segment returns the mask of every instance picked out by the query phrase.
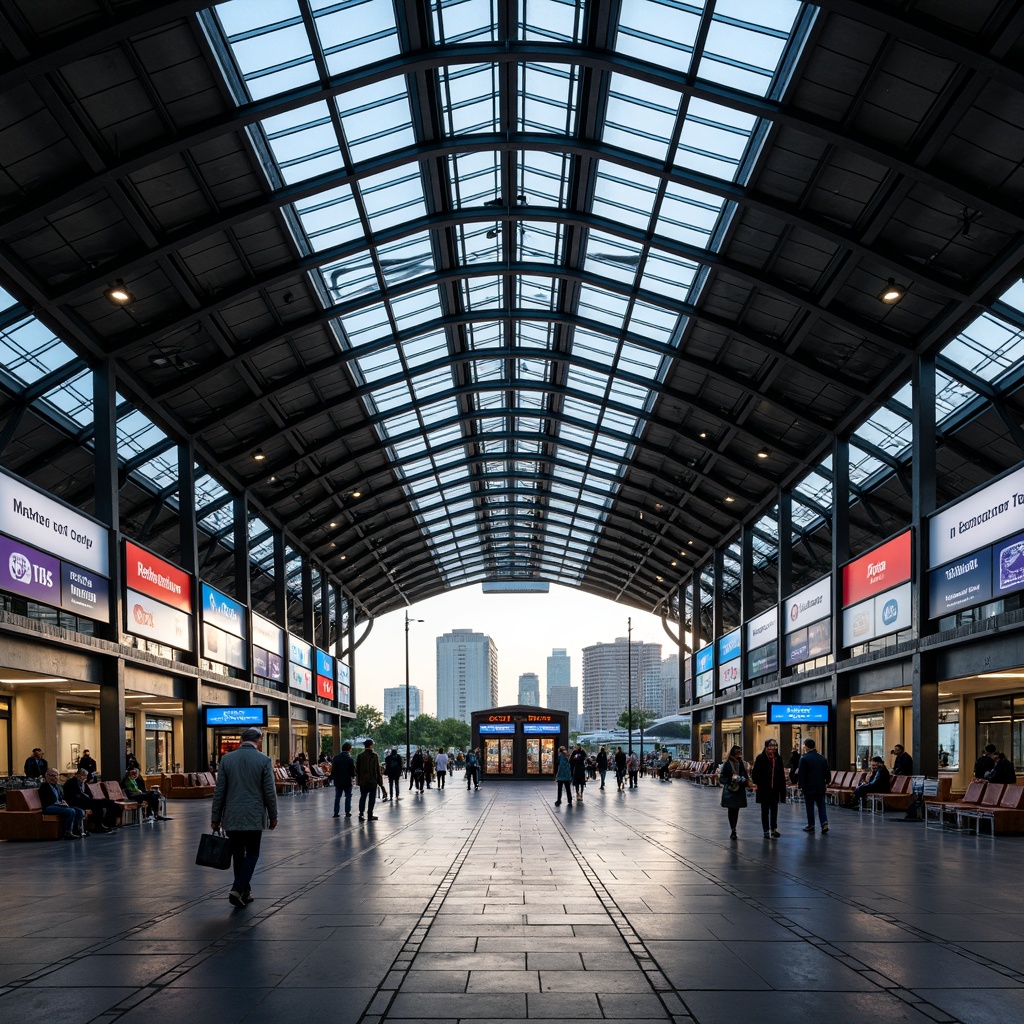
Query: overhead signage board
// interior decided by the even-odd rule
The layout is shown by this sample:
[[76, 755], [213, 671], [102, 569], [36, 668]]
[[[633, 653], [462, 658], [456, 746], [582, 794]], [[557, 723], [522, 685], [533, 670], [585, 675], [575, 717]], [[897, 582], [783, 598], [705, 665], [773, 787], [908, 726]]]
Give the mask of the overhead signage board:
[[245, 607], [207, 584], [201, 584], [203, 622], [243, 640], [247, 638], [246, 622], [247, 618]]
[[852, 606], [875, 596], [911, 579], [912, 548], [911, 541], [911, 531], [908, 530], [844, 566], [841, 573], [842, 589], [842, 603], [844, 607]]
[[212, 707], [208, 706], [204, 708], [205, 722], [206, 727], [267, 727], [267, 707], [260, 705], [248, 707]]
[[283, 658], [284, 654], [285, 633], [283, 629], [258, 614], [252, 613], [252, 641], [254, 645], [269, 653], [273, 653]]
[[912, 583], [906, 582], [900, 586], [843, 610], [843, 646], [850, 647], [909, 628], [911, 624]]
[[304, 693], [312, 693], [313, 687], [312, 670], [293, 662], [289, 664], [289, 686]]
[[289, 633], [287, 636], [288, 642], [288, 659], [290, 663], [299, 665], [307, 669], [312, 670], [313, 666], [312, 655], [312, 645]]
[[516, 728], [515, 724], [495, 723], [489, 724], [481, 724], [478, 731], [480, 735], [511, 735], [515, 734]]
[[335, 659], [336, 679], [336, 697], [339, 704], [342, 708], [348, 708], [351, 701], [350, 678], [350, 673], [349, 666], [339, 659]]
[[0, 532], [26, 543], [72, 564], [87, 568], [109, 578], [109, 531], [94, 520], [54, 499], [26, 482], [0, 470]]
[[139, 594], [145, 595], [190, 615], [193, 611], [192, 590], [192, 577], [182, 569], [154, 555], [130, 541], [125, 541], [125, 579], [127, 588]]
[[787, 634], [785, 638], [786, 644], [786, 666], [789, 667], [824, 656], [831, 651], [831, 617]]
[[89, 570], [61, 561], [61, 607], [66, 610], [102, 622], [110, 622], [110, 584], [108, 579]]
[[1024, 534], [1019, 534], [998, 543], [993, 548], [993, 595], [999, 596], [1024, 589]]
[[316, 692], [318, 697], [333, 702], [335, 694], [335, 673], [334, 658], [319, 649], [315, 649], [316, 673]]
[[1024, 529], [1024, 465], [933, 516], [929, 519], [929, 568], [933, 569], [973, 551], [993, 545], [998, 541]]
[[933, 619], [992, 600], [992, 548], [985, 548], [932, 571], [928, 574], [929, 592], [929, 614]]
[[561, 731], [561, 726], [557, 723], [524, 723], [522, 732], [526, 735], [558, 735]]
[[814, 724], [828, 724], [830, 717], [830, 704], [785, 704], [768, 702], [767, 707], [767, 724], [799, 723]]
[[750, 651], [776, 640], [778, 635], [778, 607], [777, 605], [756, 617], [746, 624], [747, 640], [747, 649]]
[[193, 651], [193, 644], [191, 626], [192, 618], [180, 611], [150, 597], [128, 589], [124, 606], [125, 610], [125, 631], [181, 650]]
[[702, 674], [711, 671], [714, 667], [714, 645], [709, 645], [695, 652], [695, 673]]
[[248, 667], [246, 644], [242, 638], [222, 630], [204, 621], [202, 629], [202, 655], [209, 660], [245, 671]]
[[748, 678], [752, 679], [777, 672], [779, 666], [778, 657], [778, 641], [774, 639], [771, 643], [765, 644], [755, 650], [748, 652], [747, 659], [747, 672]]
[[741, 629], [738, 627], [719, 639], [717, 643], [718, 654], [717, 660], [720, 665], [740, 657], [742, 644], [741, 640], [742, 634]]
[[785, 601], [786, 615], [784, 627], [786, 633], [791, 633], [821, 619], [831, 615], [831, 577], [827, 576], [812, 585], [794, 594]]

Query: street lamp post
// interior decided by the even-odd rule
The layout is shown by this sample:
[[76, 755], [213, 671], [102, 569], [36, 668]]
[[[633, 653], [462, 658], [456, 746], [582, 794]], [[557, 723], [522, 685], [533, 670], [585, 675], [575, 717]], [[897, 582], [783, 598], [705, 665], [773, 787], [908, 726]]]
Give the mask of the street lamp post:
[[632, 682], [631, 659], [631, 617], [627, 618], [627, 672], [628, 694], [627, 719], [628, 729], [628, 752], [631, 757], [633, 752], [632, 741]]
[[405, 716], [406, 738], [406, 757], [405, 764], [407, 772], [411, 756], [410, 747], [410, 668], [409, 645], [409, 628], [410, 622], [423, 622], [423, 619], [410, 619], [407, 609], [405, 615]]

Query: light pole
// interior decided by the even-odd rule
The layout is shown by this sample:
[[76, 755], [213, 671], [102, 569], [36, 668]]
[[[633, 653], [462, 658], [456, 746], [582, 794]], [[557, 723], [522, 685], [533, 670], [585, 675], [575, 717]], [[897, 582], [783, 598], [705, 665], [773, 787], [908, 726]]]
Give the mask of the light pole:
[[407, 772], [410, 760], [410, 669], [409, 646], [409, 628], [410, 622], [423, 622], [423, 619], [410, 619], [407, 609], [405, 615], [405, 715], [406, 741], [406, 759], [405, 764]]
[[631, 617], [627, 618], [627, 671], [628, 693], [627, 719], [628, 729], [628, 752], [630, 756], [633, 754], [632, 739], [632, 683], [631, 660]]

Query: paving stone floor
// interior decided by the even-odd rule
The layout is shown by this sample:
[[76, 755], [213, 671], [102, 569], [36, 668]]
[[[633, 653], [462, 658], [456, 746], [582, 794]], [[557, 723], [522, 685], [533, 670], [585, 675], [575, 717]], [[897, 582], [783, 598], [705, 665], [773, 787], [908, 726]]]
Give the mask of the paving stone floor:
[[209, 812], [209, 801], [173, 801], [174, 820], [71, 843], [0, 843], [0, 1020], [47, 1024], [193, 1024], [268, 1024], [297, 1019], [353, 1024], [556, 1019], [563, 1022], [607, 1020], [782, 1024], [818, 1018], [832, 1024], [947, 1021], [1004, 1023], [1024, 1020], [1024, 887], [1020, 886], [1024, 839], [983, 839], [933, 831], [897, 819], [833, 809], [830, 835], [804, 835], [802, 806], [782, 808], [780, 840], [762, 839], [756, 807], [741, 812], [739, 842], [730, 842], [718, 791], [645, 779], [634, 792], [588, 787], [583, 803], [554, 808], [553, 785], [494, 782], [468, 793], [458, 774], [448, 788], [377, 805], [378, 822], [332, 817], [333, 792], [281, 799], [280, 828], [265, 838], [251, 906], [235, 910], [225, 899], [231, 875], [193, 866], [195, 850]]

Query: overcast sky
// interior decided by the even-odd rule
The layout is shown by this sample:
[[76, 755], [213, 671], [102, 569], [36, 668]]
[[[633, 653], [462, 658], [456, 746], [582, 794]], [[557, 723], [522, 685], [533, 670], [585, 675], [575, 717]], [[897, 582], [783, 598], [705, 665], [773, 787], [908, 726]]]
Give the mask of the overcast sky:
[[[436, 637], [459, 627], [490, 635], [498, 647], [499, 705], [517, 703], [519, 674], [533, 671], [540, 677], [542, 701], [546, 700], [546, 659], [554, 648], [565, 648], [571, 659], [571, 684], [582, 686], [582, 649], [600, 642], [611, 643], [627, 634], [627, 619], [632, 617], [632, 640], [661, 644], [663, 659], [677, 650], [658, 617], [606, 600], [552, 584], [549, 594], [483, 594], [478, 584], [418, 603], [409, 608], [410, 619], [424, 619], [409, 624], [410, 682], [424, 691], [424, 712], [436, 714]], [[405, 685], [404, 636], [404, 612], [397, 611], [376, 619], [368, 639], [357, 649], [357, 704], [370, 703], [382, 710], [384, 687]]]

